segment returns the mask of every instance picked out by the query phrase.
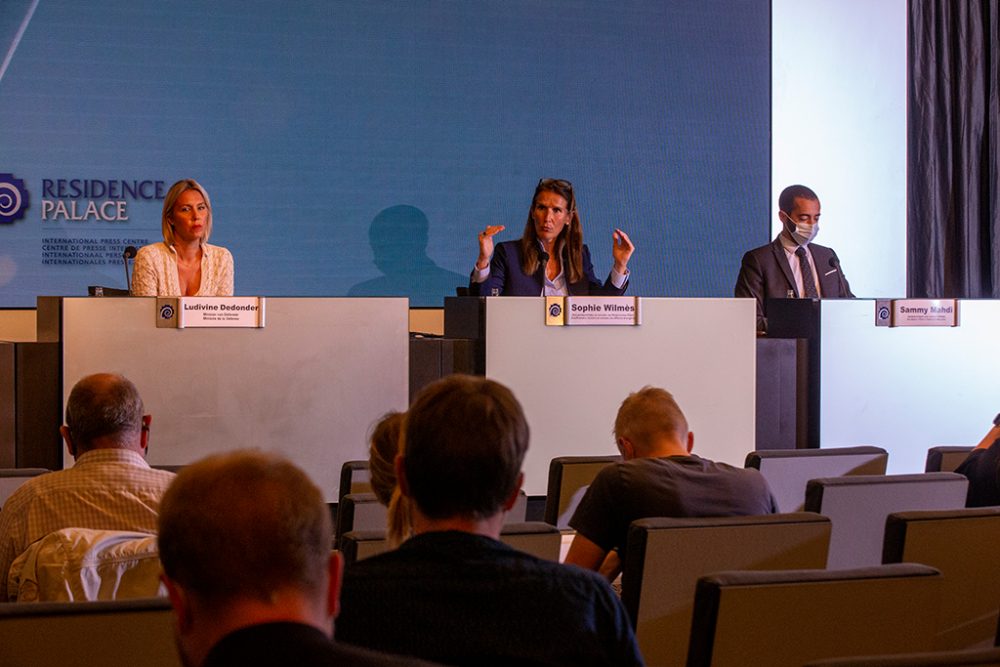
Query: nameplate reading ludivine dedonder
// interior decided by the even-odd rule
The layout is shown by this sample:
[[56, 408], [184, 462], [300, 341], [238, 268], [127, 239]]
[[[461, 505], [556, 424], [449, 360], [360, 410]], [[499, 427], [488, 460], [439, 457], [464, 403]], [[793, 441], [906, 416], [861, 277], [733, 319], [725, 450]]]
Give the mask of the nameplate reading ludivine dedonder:
[[960, 325], [959, 314], [959, 302], [955, 299], [880, 299], [875, 302], [875, 326], [900, 327], [955, 327]]
[[639, 297], [550, 296], [545, 298], [545, 322], [547, 326], [636, 326], [641, 324], [641, 310]]
[[156, 302], [156, 322], [158, 328], [263, 328], [265, 324], [265, 297], [157, 297]]

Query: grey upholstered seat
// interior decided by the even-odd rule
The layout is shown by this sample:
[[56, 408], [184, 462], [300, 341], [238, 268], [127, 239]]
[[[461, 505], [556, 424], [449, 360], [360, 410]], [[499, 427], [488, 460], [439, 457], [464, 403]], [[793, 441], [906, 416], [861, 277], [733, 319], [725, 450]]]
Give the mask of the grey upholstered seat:
[[180, 667], [181, 663], [175, 647], [173, 620], [169, 602], [164, 598], [100, 602], [73, 602], [0, 605], [0, 661], [5, 665], [72, 665], [76, 667], [104, 667], [108, 665], [129, 665], [140, 664], [144, 667]]
[[49, 472], [49, 470], [42, 468], [6, 468], [0, 470], [0, 509], [4, 505], [9, 497], [25, 482], [35, 476]]
[[806, 509], [830, 517], [833, 525], [828, 562], [828, 568], [864, 567], [881, 563], [886, 518], [890, 513], [909, 510], [954, 509], [965, 507], [968, 480], [960, 474], [943, 472], [906, 475], [872, 475], [817, 479], [808, 482], [806, 497]]
[[793, 512], [802, 511], [804, 507], [806, 485], [810, 479], [855, 475], [868, 475], [885, 474], [889, 454], [883, 449], [871, 446], [790, 450], [762, 450], [748, 453], [744, 466], [759, 469], [766, 479], [777, 501], [778, 512]]
[[916, 653], [909, 653], [898, 655], [861, 656], [826, 659], [807, 663], [806, 667], [1000, 667], [1000, 648]]
[[1000, 604], [1000, 580], [996, 561], [997, 547], [1000, 543], [1000, 507], [935, 511], [920, 511], [893, 513], [887, 519], [883, 552], [883, 562], [918, 562], [938, 568], [944, 576], [941, 613], [937, 645], [938, 649], [979, 649], [993, 646], [997, 629]]
[[622, 599], [633, 623], [641, 650], [648, 666], [683, 665], [686, 659], [697, 580], [704, 575], [725, 570], [790, 569], [825, 568], [830, 535], [830, 519], [811, 513], [715, 518], [657, 518], [634, 521], [630, 527], [622, 580]]
[[797, 667], [810, 660], [848, 655], [897, 653], [932, 650], [942, 581], [939, 571], [920, 564], [899, 564], [849, 570], [724, 572], [702, 578], [697, 586], [687, 667], [766, 665], [770, 667]]
[[[561, 532], [555, 527], [543, 522], [506, 523], [501, 530], [500, 540], [511, 547], [547, 560], [558, 561], [561, 543]], [[340, 550], [347, 565], [352, 563], [386, 551], [388, 546], [384, 529], [374, 531], [349, 531], [341, 537]]]
[[929, 448], [927, 455], [925, 466], [925, 472], [952, 472], [967, 458], [969, 454], [974, 448], [973, 446], [940, 445]]
[[569, 456], [553, 458], [550, 462], [544, 520], [560, 529], [566, 529], [573, 513], [590, 484], [599, 472], [609, 464], [621, 461], [623, 457], [616, 455], [607, 456]]

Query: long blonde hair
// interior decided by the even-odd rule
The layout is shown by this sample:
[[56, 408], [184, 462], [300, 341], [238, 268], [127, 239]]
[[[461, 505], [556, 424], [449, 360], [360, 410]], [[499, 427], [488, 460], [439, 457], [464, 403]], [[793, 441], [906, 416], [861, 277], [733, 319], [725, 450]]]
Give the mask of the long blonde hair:
[[195, 179], [182, 179], [171, 186], [164, 199], [161, 221], [161, 228], [164, 240], [167, 246], [172, 246], [174, 242], [174, 231], [173, 226], [169, 220], [177, 200], [182, 193], [188, 190], [196, 190], [203, 198], [208, 211], [204, 232], [202, 239], [202, 244], [207, 243], [212, 229], [212, 207], [208, 193]]
[[405, 415], [400, 412], [389, 412], [382, 416], [373, 428], [370, 438], [369, 468], [372, 490], [381, 503], [388, 507], [387, 541], [393, 549], [407, 539], [412, 533], [412, 519], [409, 500], [400, 492], [395, 472], [395, 459], [401, 449], [402, 427]]

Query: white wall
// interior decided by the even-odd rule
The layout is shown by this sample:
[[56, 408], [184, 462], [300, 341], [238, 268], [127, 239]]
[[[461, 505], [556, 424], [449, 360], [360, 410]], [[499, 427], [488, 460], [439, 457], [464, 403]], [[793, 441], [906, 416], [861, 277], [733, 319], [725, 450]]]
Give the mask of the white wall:
[[773, 234], [779, 231], [777, 200], [779, 192], [790, 183], [802, 183], [815, 189], [821, 200], [823, 217], [817, 242], [835, 248], [856, 296], [906, 296], [906, 0], [772, 0], [772, 192]]

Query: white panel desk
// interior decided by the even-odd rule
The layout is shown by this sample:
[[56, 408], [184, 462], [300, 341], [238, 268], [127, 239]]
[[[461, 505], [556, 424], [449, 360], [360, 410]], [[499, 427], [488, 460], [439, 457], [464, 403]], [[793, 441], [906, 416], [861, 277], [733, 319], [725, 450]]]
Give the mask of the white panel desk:
[[119, 371], [135, 382], [153, 419], [148, 459], [151, 464], [187, 464], [212, 452], [251, 447], [282, 452], [304, 468], [320, 486], [328, 501], [336, 501], [341, 463], [347, 460], [367, 458], [366, 434], [372, 422], [388, 410], [404, 410], [408, 403], [408, 301], [403, 298], [267, 298], [265, 329], [156, 329], [154, 298], [66, 298], [62, 300], [63, 399], [81, 376], [99, 371]]
[[820, 441], [823, 447], [873, 444], [889, 451], [888, 473], [922, 473], [928, 447], [941, 444], [977, 444], [991, 426], [991, 421], [1000, 409], [1000, 393], [996, 388], [1000, 372], [1000, 354], [996, 353], [1000, 332], [1000, 300], [964, 300], [960, 302], [960, 327], [874, 327], [874, 301], [867, 300], [820, 301], [821, 332], [821, 409]]
[[525, 491], [530, 495], [545, 495], [549, 460], [562, 455], [601, 455], [617, 453], [612, 432], [616, 411], [626, 395], [647, 385], [661, 386], [674, 394], [695, 435], [695, 452], [742, 467], [745, 455], [755, 447], [755, 305], [750, 299], [642, 299], [642, 325], [635, 327], [545, 327], [543, 297], [498, 297], [485, 299], [486, 375], [511, 387], [524, 408], [531, 431], [531, 441], [525, 465]]

